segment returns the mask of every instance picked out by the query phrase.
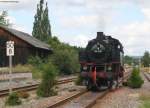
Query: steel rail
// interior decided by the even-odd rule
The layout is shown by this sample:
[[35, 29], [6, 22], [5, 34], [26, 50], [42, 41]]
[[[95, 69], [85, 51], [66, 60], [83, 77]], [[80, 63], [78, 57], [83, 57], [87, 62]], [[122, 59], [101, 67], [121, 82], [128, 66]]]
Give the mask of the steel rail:
[[[36, 84], [27, 85], [27, 86], [18, 87], [11, 89], [15, 92], [20, 91], [31, 91], [37, 89], [40, 83], [36, 83]], [[70, 78], [62, 80], [58, 80], [57, 83], [57, 85], [63, 84], [67, 83], [72, 82], [78, 78], [73, 77], [75, 78]], [[5, 90], [0, 90], [0, 97], [7, 96], [9, 93], [9, 89], [3, 89]]]
[[150, 74], [146, 73], [143, 72], [145, 78], [150, 82]]
[[[62, 100], [60, 100], [57, 102], [51, 105], [50, 105], [47, 107], [45, 108], [53, 108], [60, 107], [68, 103], [68, 102], [72, 102], [71, 101], [84, 95], [84, 94], [89, 92], [90, 91], [85, 91], [87, 90], [83, 91], [72, 96], [66, 98]], [[101, 92], [100, 96], [98, 96], [93, 100], [89, 103], [86, 104], [85, 107], [82, 108], [90, 108], [94, 105], [95, 105], [97, 100], [100, 99], [101, 99], [108, 94], [110, 90], [106, 90], [106, 91]], [[124, 75], [124, 79], [126, 79], [130, 76], [131, 72], [126, 72], [125, 77]], [[120, 81], [118, 82], [120, 83], [124, 81], [122, 80]]]

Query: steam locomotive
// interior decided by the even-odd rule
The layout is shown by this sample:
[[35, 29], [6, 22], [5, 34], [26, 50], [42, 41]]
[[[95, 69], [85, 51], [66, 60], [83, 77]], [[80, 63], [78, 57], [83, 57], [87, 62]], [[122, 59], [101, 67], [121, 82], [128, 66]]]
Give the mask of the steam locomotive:
[[117, 87], [119, 83], [119, 79], [123, 78], [124, 69], [123, 66], [123, 55], [124, 53], [122, 44], [117, 39], [113, 38], [110, 36], [105, 36], [103, 32], [97, 32], [97, 37], [94, 39], [88, 42], [88, 44], [84, 50], [79, 52], [79, 59], [81, 67], [81, 75], [82, 79], [88, 90], [95, 89], [101, 89], [102, 87], [113, 88], [111, 87], [115, 84], [116, 88]]

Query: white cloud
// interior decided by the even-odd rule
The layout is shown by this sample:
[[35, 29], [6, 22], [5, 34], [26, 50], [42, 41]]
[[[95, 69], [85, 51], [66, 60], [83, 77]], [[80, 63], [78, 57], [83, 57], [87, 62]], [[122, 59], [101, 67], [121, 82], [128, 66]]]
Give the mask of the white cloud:
[[63, 17], [61, 18], [61, 22], [64, 27], [72, 27], [70, 26], [77, 27], [85, 27], [85, 26], [97, 23], [99, 19], [98, 20], [99, 17], [95, 15], [86, 15], [88, 16], [84, 15], [80, 15], [82, 16], [75, 16]]
[[125, 54], [134, 55], [142, 55], [145, 50], [149, 50], [150, 52], [150, 42], [149, 44], [150, 36], [150, 20], [146, 20], [142, 22], [134, 22], [130, 24], [123, 25], [116, 28], [112, 31], [111, 30], [111, 34], [113, 34], [117, 37], [116, 38], [120, 39], [124, 46], [125, 50]]
[[73, 45], [86, 47], [86, 45], [87, 45], [89, 40], [91, 39], [89, 38], [85, 35], [79, 34], [81, 35], [78, 35], [72, 38], [72, 41], [70, 43]]
[[10, 22], [8, 23], [12, 24], [16, 23], [16, 19], [15, 18], [11, 16], [7, 16], [6, 19]]
[[[52, 11], [53, 15], [55, 15], [55, 18], [58, 18], [60, 22], [58, 23], [61, 25], [56, 25], [62, 27], [62, 31], [65, 30], [69, 33], [68, 34], [73, 31], [69, 31], [70, 29], [76, 31], [74, 32], [78, 32], [76, 37], [67, 39], [67, 36], [65, 38], [65, 32], [64, 35], [63, 40], [73, 45], [84, 46], [86, 45], [91, 36], [89, 35], [85, 35], [80, 29], [80, 28], [87, 29], [90, 25], [92, 29], [94, 26], [96, 30], [92, 31], [86, 31], [90, 33], [89, 34], [98, 30], [106, 31], [104, 30], [107, 29], [108, 33], [106, 34], [111, 35], [120, 40], [123, 42], [125, 49], [125, 53], [127, 54], [134, 55], [141, 55], [144, 51], [145, 49], [150, 50], [150, 42], [149, 44], [150, 36], [150, 0], [53, 0], [46, 0], [50, 3], [49, 7], [50, 9], [52, 5], [55, 10]], [[145, 18], [144, 21], [137, 21], [135, 18], [135, 21], [128, 23], [119, 25], [115, 24], [115, 21], [120, 20], [120, 19], [116, 17], [120, 8], [124, 6], [125, 7], [129, 5], [133, 5], [138, 7], [139, 9], [143, 14]], [[39, 0], [18, 0], [21, 1], [17, 4], [4, 4], [0, 3], [0, 9], [10, 10], [15, 11], [21, 10], [30, 12], [32, 10], [36, 11], [36, 5]], [[26, 28], [28, 25], [25, 27], [19, 24], [12, 18], [10, 18], [15, 24], [16, 28], [20, 30], [27, 31]], [[59, 32], [61, 31], [56, 31]]]
[[22, 10], [25, 11], [29, 11], [30, 9], [30, 11], [36, 8], [36, 5], [39, 0], [17, 0], [20, 2], [16, 3], [13, 3], [9, 2], [11, 3], [5, 2], [0, 2], [0, 10], [5, 10], [18, 11]]
[[25, 26], [17, 24], [16, 26], [16, 24], [12, 26], [12, 28], [16, 28], [14, 29], [27, 33], [31, 35], [30, 31], [29, 33], [28, 27], [27, 29]]
[[[67, 43], [73, 46], [78, 46], [78, 47], [86, 47], [86, 45], [88, 44], [88, 42], [91, 39], [86, 35], [81, 33], [81, 34], [78, 34], [73, 36], [73, 35], [72, 36], [66, 36], [64, 37], [65, 36], [59, 35], [59, 37], [58, 37], [60, 41], [62, 41], [62, 42]], [[58, 36], [58, 35], [57, 36]]]

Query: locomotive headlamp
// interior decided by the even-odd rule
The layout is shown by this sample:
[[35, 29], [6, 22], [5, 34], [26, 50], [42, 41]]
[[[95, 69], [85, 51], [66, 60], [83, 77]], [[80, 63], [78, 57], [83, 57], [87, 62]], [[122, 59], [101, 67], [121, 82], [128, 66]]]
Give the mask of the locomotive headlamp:
[[83, 66], [83, 70], [87, 70], [87, 66]]
[[112, 67], [110, 66], [109, 65], [107, 69], [108, 71], [112, 70]]

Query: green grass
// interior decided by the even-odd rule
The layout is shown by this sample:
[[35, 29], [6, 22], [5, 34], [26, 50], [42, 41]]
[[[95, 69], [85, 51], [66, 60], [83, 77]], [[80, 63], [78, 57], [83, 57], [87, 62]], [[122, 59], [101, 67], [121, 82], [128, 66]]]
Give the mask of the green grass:
[[142, 106], [141, 104], [140, 108], [150, 108], [150, 99], [148, 100], [146, 100], [142, 101]]
[[[20, 64], [16, 65], [16, 66], [12, 68], [12, 73], [22, 73], [31, 72], [33, 77], [33, 79], [41, 79], [42, 75], [42, 73], [38, 68], [31, 65], [26, 64], [28, 65], [21, 65]], [[9, 73], [9, 67], [1, 67], [0, 69], [0, 73]]]
[[32, 73], [33, 79], [41, 79], [42, 77], [42, 71], [36, 68], [37, 67], [32, 67], [31, 71], [32, 69]]
[[142, 106], [141, 104], [140, 108], [150, 108], [150, 94], [142, 94], [140, 97], [141, 102], [142, 100]]
[[[12, 68], [12, 72], [14, 73], [27, 72], [31, 72], [31, 66], [29, 65], [21, 65], [20, 64], [16, 65], [16, 66]], [[0, 73], [8, 73], [9, 71], [9, 67], [1, 67], [0, 69]]]

